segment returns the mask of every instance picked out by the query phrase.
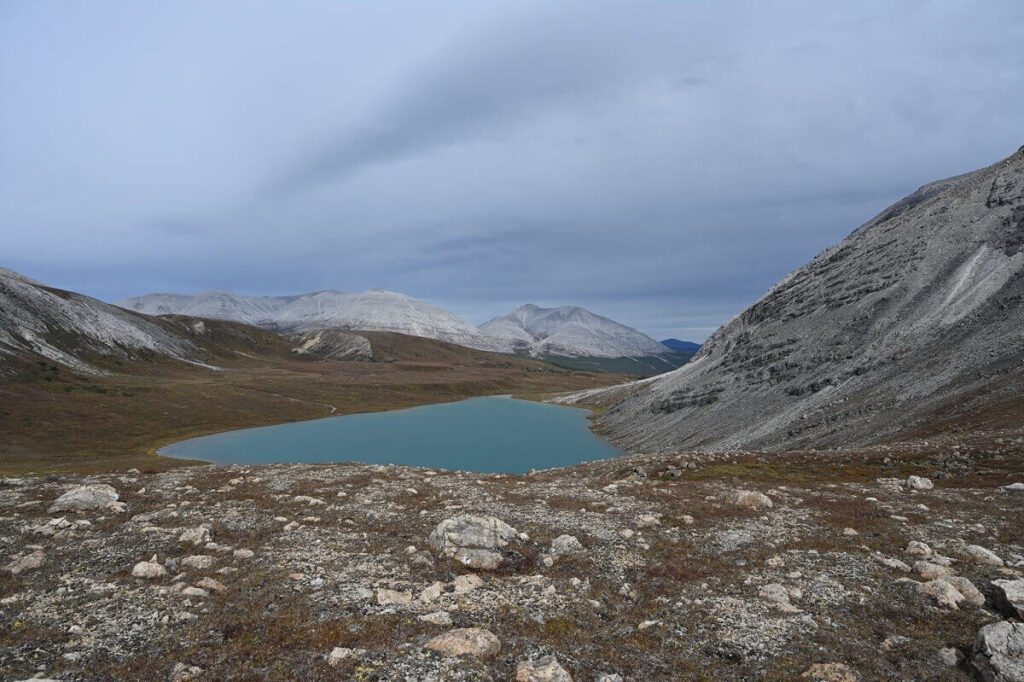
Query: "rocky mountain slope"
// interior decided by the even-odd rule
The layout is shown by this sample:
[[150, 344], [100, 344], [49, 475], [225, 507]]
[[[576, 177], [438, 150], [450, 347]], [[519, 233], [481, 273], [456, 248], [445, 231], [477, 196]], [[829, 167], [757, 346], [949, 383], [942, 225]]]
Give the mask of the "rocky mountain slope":
[[447, 310], [402, 294], [374, 288], [360, 294], [326, 291], [286, 297], [248, 297], [220, 291], [205, 292], [194, 296], [173, 294], [151, 294], [121, 301], [116, 304], [130, 310], [152, 315], [171, 313], [240, 321], [279, 331], [295, 332], [333, 328], [351, 330], [394, 332], [446, 341], [477, 349], [499, 351], [507, 350], [506, 345], [488, 337], [472, 324]]
[[479, 327], [490, 336], [507, 341], [514, 351], [535, 356], [556, 355], [572, 357], [641, 357], [667, 354], [666, 347], [637, 330], [577, 306], [566, 306], [554, 308], [543, 308], [527, 303], [506, 315], [492, 319]]
[[667, 451], [694, 448], [722, 450], [736, 447], [779, 450], [800, 447], [838, 447], [878, 441], [909, 429], [924, 428], [968, 414], [981, 414], [1016, 400], [1024, 389], [1024, 147], [1014, 155], [987, 168], [925, 186], [885, 211], [784, 279], [748, 309], [718, 330], [689, 364], [656, 380], [568, 399], [602, 401], [608, 406], [598, 425], [617, 442], [636, 451]]
[[94, 354], [119, 357], [130, 357], [149, 352], [185, 360], [194, 357], [196, 345], [147, 316], [136, 314], [83, 295], [51, 288], [10, 270], [0, 268], [0, 360], [18, 355], [28, 355], [42, 357], [84, 372], [94, 373], [99, 371], [89, 363], [87, 356]]
[[109, 475], [0, 478], [0, 668], [5, 679], [116, 680], [516, 680], [520, 682], [635, 682], [679, 680], [850, 682], [874, 680], [1019, 680], [1024, 664], [1024, 500], [1019, 430], [984, 440], [932, 440], [822, 458], [819, 453], [632, 456], [521, 477], [354, 464], [194, 467], [163, 473], [128, 471]]

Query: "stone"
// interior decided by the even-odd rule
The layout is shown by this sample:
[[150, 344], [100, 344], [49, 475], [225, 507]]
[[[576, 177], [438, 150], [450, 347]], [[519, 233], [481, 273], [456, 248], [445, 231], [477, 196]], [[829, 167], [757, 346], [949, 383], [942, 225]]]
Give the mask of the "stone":
[[555, 557], [583, 551], [584, 547], [575, 536], [564, 534], [552, 540], [550, 554]]
[[926, 543], [914, 540], [909, 542], [907, 547], [904, 551], [904, 553], [909, 555], [927, 557], [933, 553], [931, 549]]
[[181, 567], [198, 571], [208, 570], [213, 567], [215, 560], [212, 556], [206, 555], [191, 555], [183, 558], [180, 563]]
[[24, 572], [37, 569], [41, 567], [45, 561], [45, 554], [39, 549], [21, 557], [13, 560], [5, 566], [5, 570], [13, 575], [18, 575]]
[[646, 528], [651, 528], [660, 525], [660, 520], [656, 515], [650, 514], [642, 514], [636, 519], [635, 524], [636, 527], [641, 529]]
[[116, 511], [124, 511], [124, 505], [118, 502], [119, 494], [112, 486], [105, 484], [91, 484], [76, 487], [57, 498], [48, 510], [48, 514], [64, 511], [80, 511], [102, 509], [110, 509]]
[[426, 603], [430, 603], [440, 598], [444, 590], [444, 584], [440, 582], [436, 582], [423, 589], [419, 596], [420, 600]]
[[988, 549], [978, 545], [967, 545], [963, 550], [964, 554], [980, 563], [1000, 567], [1004, 566], [1004, 561], [997, 555]]
[[548, 656], [535, 661], [523, 661], [517, 664], [515, 682], [572, 682], [572, 677], [558, 662], [554, 656]]
[[463, 628], [450, 631], [433, 638], [426, 643], [426, 648], [454, 657], [463, 656], [473, 656], [479, 659], [484, 660], [494, 657], [500, 652], [501, 646], [500, 640], [489, 630], [481, 628]]
[[730, 498], [730, 502], [735, 505], [748, 508], [759, 508], [763, 507], [772, 508], [773, 504], [772, 500], [766, 495], [760, 492], [745, 490], [736, 490]]
[[250, 559], [254, 557], [254, 551], [247, 549], [237, 549], [233, 551], [233, 558], [239, 560], [246, 560]]
[[379, 589], [376, 594], [377, 603], [382, 606], [396, 605], [401, 606], [406, 606], [412, 604], [412, 596], [411, 592], [403, 591], [399, 591], [388, 589]]
[[503, 558], [499, 550], [517, 537], [518, 531], [496, 517], [464, 514], [442, 521], [430, 534], [428, 539], [432, 546], [445, 556], [449, 557], [470, 568], [486, 570], [493, 570], [499, 567]]
[[927, 478], [911, 475], [906, 480], [906, 486], [910, 489], [922, 491], [925, 490], [930, 490], [934, 488], [933, 482]]
[[203, 525], [195, 528], [187, 529], [181, 532], [179, 536], [179, 542], [190, 544], [195, 546], [202, 545], [211, 540], [210, 527]]
[[819, 663], [813, 665], [809, 668], [801, 675], [801, 679], [811, 680], [813, 682], [857, 682], [860, 678], [858, 674], [846, 665], [839, 663]]
[[789, 591], [783, 585], [776, 583], [771, 583], [761, 587], [759, 591], [759, 596], [774, 604], [782, 611], [792, 613], [800, 611], [791, 604]]
[[982, 628], [974, 645], [971, 664], [981, 679], [987, 682], [1024, 682], [1024, 623], [1012, 623], [1003, 621], [987, 625]]
[[1002, 579], [992, 581], [991, 585], [994, 604], [1004, 615], [1024, 620], [1024, 579]]
[[967, 603], [979, 607], [985, 605], [985, 597], [968, 578], [961, 576], [952, 576], [944, 579], [956, 588], [964, 597]]
[[329, 666], [336, 667], [346, 660], [356, 657], [356, 653], [353, 649], [340, 647], [334, 647], [327, 657], [327, 662]]
[[923, 583], [918, 583], [916, 588], [919, 593], [935, 599], [938, 605], [953, 610], [958, 610], [961, 602], [965, 601], [965, 597], [952, 583], [945, 579], [940, 578]]
[[145, 579], [155, 579], [166, 576], [168, 573], [164, 566], [154, 561], [143, 561], [136, 564], [133, 568], [131, 574], [133, 577]]
[[425, 614], [418, 617], [418, 620], [440, 626], [449, 626], [453, 623], [449, 613], [445, 611], [439, 611], [431, 613]]
[[226, 591], [227, 587], [215, 579], [210, 577], [205, 577], [197, 582], [196, 586], [203, 589], [214, 592], [222, 593]]
[[484, 585], [483, 580], [478, 576], [474, 574], [469, 574], [465, 575], [459, 575], [454, 580], [454, 589], [456, 593], [468, 593]]
[[914, 563], [913, 570], [926, 581], [942, 578], [954, 575], [954, 571], [948, 567], [939, 565], [928, 561], [919, 560]]
[[204, 589], [197, 587], [189, 586], [181, 590], [181, 594], [189, 597], [204, 598], [208, 597], [209, 593]]
[[945, 665], [949, 667], [956, 667], [961, 663], [964, 657], [961, 651], [954, 647], [947, 647], [939, 650], [939, 660]]
[[480, 570], [495, 570], [500, 567], [503, 560], [503, 556], [500, 552], [476, 548], [460, 548], [453, 554], [452, 558], [459, 563], [469, 568]]

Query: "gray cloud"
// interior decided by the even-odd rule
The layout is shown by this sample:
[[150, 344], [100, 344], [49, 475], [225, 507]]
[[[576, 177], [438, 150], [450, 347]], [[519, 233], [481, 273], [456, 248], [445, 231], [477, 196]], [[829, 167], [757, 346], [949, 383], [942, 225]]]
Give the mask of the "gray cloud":
[[175, 3], [99, 2], [53, 10], [26, 0], [0, 5], [0, 250], [4, 264], [47, 282], [110, 299], [157, 290], [195, 291], [215, 287], [255, 294], [385, 287], [430, 300], [480, 322], [523, 302], [582, 305], [655, 334], [700, 338], [757, 298], [781, 276], [921, 184], [992, 163], [1021, 145], [1019, 113], [1024, 106], [1024, 6], [1011, 0], [995, 0], [982, 11], [969, 1], [895, 3], [879, 0], [843, 5], [798, 0], [758, 3], [464, 2], [253, 4], [239, 1]]

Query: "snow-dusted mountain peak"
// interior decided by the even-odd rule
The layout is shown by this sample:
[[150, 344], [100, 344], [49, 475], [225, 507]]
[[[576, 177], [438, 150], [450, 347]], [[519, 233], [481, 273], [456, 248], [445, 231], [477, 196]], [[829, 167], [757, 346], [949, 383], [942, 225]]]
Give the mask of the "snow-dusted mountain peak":
[[566, 306], [543, 308], [534, 304], [524, 304], [505, 316], [492, 319], [480, 326], [481, 330], [487, 334], [512, 344], [514, 350], [535, 355], [558, 355], [572, 357], [643, 357], [666, 354], [668, 349], [655, 340], [632, 328], [577, 306]]

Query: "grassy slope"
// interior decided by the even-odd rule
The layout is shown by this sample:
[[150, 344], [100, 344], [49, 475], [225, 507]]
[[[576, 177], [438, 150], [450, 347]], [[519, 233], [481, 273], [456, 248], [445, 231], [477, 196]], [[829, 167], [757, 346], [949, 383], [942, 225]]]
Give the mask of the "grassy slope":
[[437, 341], [384, 333], [366, 333], [379, 356], [391, 358], [391, 362], [355, 362], [321, 361], [291, 356], [287, 342], [274, 334], [243, 325], [206, 321], [203, 334], [193, 333], [188, 318], [168, 318], [164, 323], [193, 334], [206, 350], [199, 359], [224, 369], [216, 371], [160, 357], [118, 361], [92, 357], [93, 363], [111, 372], [105, 377], [83, 377], [44, 359], [24, 359], [14, 364], [15, 374], [0, 377], [0, 472], [35, 470], [108, 470], [135, 466], [161, 470], [179, 462], [154, 456], [155, 450], [169, 442], [220, 431], [350, 413], [386, 410], [498, 393], [530, 395], [615, 383], [623, 377], [571, 371], [535, 361], [476, 351]]

